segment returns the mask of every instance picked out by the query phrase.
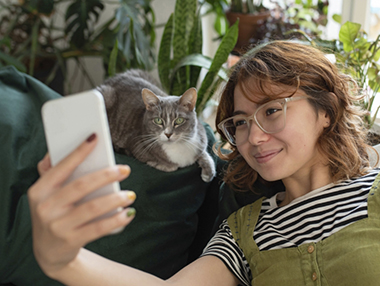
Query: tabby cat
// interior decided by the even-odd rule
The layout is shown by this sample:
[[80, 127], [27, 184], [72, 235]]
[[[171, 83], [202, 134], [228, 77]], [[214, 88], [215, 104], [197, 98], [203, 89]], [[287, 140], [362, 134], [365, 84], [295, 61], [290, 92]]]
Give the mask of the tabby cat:
[[204, 182], [210, 182], [215, 174], [215, 166], [213, 160], [206, 150], [207, 144], [207, 137], [203, 125], [198, 121], [195, 109], [197, 94], [196, 89], [190, 88], [181, 96], [171, 96], [164, 93], [152, 77], [144, 70], [133, 69], [110, 78], [98, 87], [105, 100], [113, 146], [116, 152], [134, 156], [138, 160], [162, 171], [169, 172], [197, 163], [202, 169], [201, 176]]

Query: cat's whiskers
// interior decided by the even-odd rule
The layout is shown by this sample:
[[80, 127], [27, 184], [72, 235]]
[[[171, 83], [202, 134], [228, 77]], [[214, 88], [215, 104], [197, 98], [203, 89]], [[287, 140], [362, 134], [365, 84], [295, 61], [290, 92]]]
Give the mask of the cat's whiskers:
[[186, 145], [190, 147], [193, 151], [201, 151], [202, 149], [200, 145], [195, 142], [194, 143], [194, 139], [190, 137], [186, 136], [185, 135], [182, 139], [182, 141], [184, 141]]
[[135, 150], [136, 153], [138, 154], [142, 154], [146, 152], [154, 147], [154, 145], [159, 143], [155, 135], [149, 134], [145, 135], [141, 135], [136, 137], [137, 141], [135, 145], [137, 146]]

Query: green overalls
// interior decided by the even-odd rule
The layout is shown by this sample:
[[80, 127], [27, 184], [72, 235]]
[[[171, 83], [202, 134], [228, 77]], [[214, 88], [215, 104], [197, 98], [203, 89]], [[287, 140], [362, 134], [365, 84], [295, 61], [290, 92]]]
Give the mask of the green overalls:
[[336, 286], [341, 285], [380, 286], [380, 175], [378, 175], [370, 191], [368, 199], [368, 218], [355, 222], [335, 233], [329, 237], [316, 243], [308, 243], [297, 247], [265, 251], [259, 251], [258, 247], [253, 239], [253, 232], [258, 219], [263, 199], [240, 209], [228, 217], [228, 223], [234, 238], [243, 251], [252, 272], [252, 278], [251, 285], [285, 286], [312, 285], [327, 285]]

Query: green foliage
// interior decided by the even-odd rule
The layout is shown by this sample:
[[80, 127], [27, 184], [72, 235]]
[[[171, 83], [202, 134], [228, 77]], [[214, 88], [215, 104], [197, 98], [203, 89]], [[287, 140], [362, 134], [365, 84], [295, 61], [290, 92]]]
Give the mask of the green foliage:
[[65, 19], [66, 23], [65, 34], [71, 36], [71, 43], [78, 48], [83, 47], [87, 40], [89, 35], [93, 33], [92, 29], [95, 23], [98, 21], [100, 14], [104, 8], [104, 6], [100, 0], [89, 0], [85, 1], [76, 1], [71, 4], [68, 8], [66, 12]]
[[243, 13], [257, 13], [261, 11], [266, 9], [263, 5], [263, 0], [248, 0], [244, 1], [242, 0], [230, 0], [230, 8], [232, 12]]
[[[376, 110], [372, 110], [375, 97], [380, 90], [380, 66], [379, 62], [380, 56], [380, 35], [374, 40], [369, 40], [366, 32], [361, 29], [361, 25], [353, 22], [346, 22], [341, 28], [339, 34], [339, 41], [343, 44], [338, 46], [338, 52], [336, 55], [338, 65], [342, 67], [344, 71], [352, 76], [358, 83], [364, 94], [368, 95], [361, 101], [362, 107], [368, 110], [368, 114], [365, 118], [365, 122], [371, 127], [375, 120], [380, 107], [377, 107]], [[369, 113], [373, 111], [373, 116]]]
[[223, 36], [225, 33], [228, 26], [229, 25], [225, 15], [225, 11], [228, 9], [229, 1], [227, 0], [199, 0], [199, 4], [204, 7], [205, 7], [205, 11], [203, 15], [204, 16], [210, 14], [214, 14], [215, 18], [214, 25], [214, 29], [217, 33], [219, 36]]
[[[128, 68], [135, 68], [152, 69], [156, 60], [154, 51], [155, 29], [155, 16], [150, 4], [152, 0], [119, 0], [119, 5], [113, 2], [114, 14], [106, 20], [101, 26], [98, 21], [104, 10], [104, 5], [109, 2], [103, 0], [28, 0], [20, 1], [6, 0], [0, 2], [0, 8], [2, 12], [0, 16], [0, 66], [13, 65], [20, 70], [34, 76], [37, 71], [48, 66], [50, 73], [46, 78], [42, 79], [47, 86], [54, 77], [58, 70], [62, 71], [66, 81], [66, 61], [73, 58], [89, 81], [92, 81], [80, 59], [87, 56], [102, 58], [105, 70], [120, 72]], [[57, 27], [56, 22], [58, 12], [65, 15], [65, 27]], [[116, 57], [115, 65], [109, 68], [110, 54], [114, 51], [112, 58]], [[117, 53], [113, 50], [117, 41]], [[68, 7], [61, 12], [62, 7]]]
[[197, 86], [200, 76], [201, 68], [206, 68], [208, 71], [198, 90], [198, 98], [196, 107], [197, 111], [203, 110], [208, 100], [212, 97], [213, 93], [221, 81], [226, 79], [226, 74], [222, 66], [226, 61], [229, 54], [235, 46], [238, 32], [238, 28], [237, 24], [231, 27], [223, 38], [215, 55], [212, 59], [202, 55], [202, 39], [201, 18], [197, 4], [197, 0], [177, 0], [174, 13], [170, 17], [165, 26], [162, 39], [160, 45], [157, 64], [160, 80], [163, 87], [167, 93], [175, 95], [180, 95], [189, 88]]
[[[308, 37], [319, 39], [322, 33], [320, 27], [327, 25], [328, 17], [327, 19], [329, 1], [323, 0], [300, 0], [290, 1], [270, 0], [272, 6], [270, 10], [271, 14], [257, 30], [255, 36], [250, 39], [249, 43], [253, 45], [271, 40], [287, 39], [297, 37], [301, 37], [300, 32]], [[224, 22], [228, 27], [228, 22], [225, 15], [225, 11], [231, 11], [239, 13], [252, 13], [269, 10], [263, 5], [263, 1], [247, 1], [247, 5], [241, 0], [199, 0], [199, 3], [206, 4], [207, 10], [206, 14], [214, 13], [216, 19], [214, 24], [215, 30], [219, 36], [225, 35]]]

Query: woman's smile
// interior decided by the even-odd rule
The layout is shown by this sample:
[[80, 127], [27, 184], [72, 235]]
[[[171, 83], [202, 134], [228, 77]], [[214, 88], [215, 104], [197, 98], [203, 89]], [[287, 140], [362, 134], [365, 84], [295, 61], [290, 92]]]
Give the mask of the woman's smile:
[[283, 149], [281, 148], [282, 149], [273, 150], [263, 151], [259, 153], [257, 153], [253, 156], [259, 164], [263, 164], [268, 162], [277, 156]]

